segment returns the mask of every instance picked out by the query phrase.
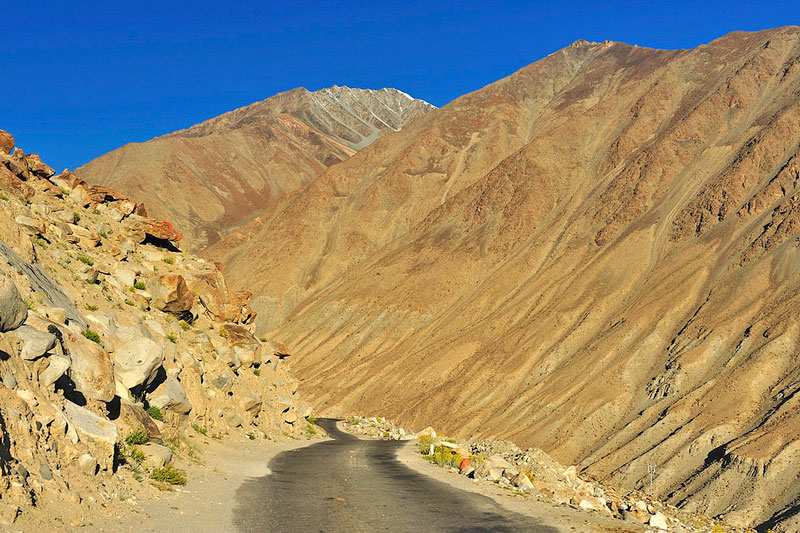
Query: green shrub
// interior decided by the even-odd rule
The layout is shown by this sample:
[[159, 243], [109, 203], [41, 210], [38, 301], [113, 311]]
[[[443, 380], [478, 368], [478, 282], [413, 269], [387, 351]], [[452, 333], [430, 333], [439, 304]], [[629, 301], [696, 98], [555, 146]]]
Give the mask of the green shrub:
[[316, 418], [313, 414], [306, 417], [306, 421], [310, 423], [311, 424], [315, 424], [316, 420]]
[[125, 305], [134, 306], [134, 302], [128, 299], [124, 300]]
[[179, 320], [179, 322], [178, 323], [183, 330], [188, 330], [192, 327], [190, 325], [187, 321], [183, 320]]
[[125, 438], [126, 444], [136, 445], [137, 444], [146, 444], [149, 440], [149, 435], [147, 431], [142, 428], [136, 430]]
[[73, 218], [75, 224], [81, 220], [81, 215], [76, 211], [73, 212]]
[[161, 421], [163, 420], [163, 413], [159, 407], [155, 406], [149, 406], [146, 413], [154, 419]]
[[166, 264], [173, 265], [174, 263], [174, 259], [170, 257], [166, 257], [162, 259]]
[[143, 290], [146, 288], [146, 284], [142, 281], [136, 281], [134, 284], [134, 288], [137, 290]]
[[93, 266], [94, 265], [94, 261], [89, 257], [83, 254], [79, 254], [77, 258], [79, 261], [89, 266]]
[[102, 231], [98, 234], [103, 238], [107, 238], [107, 233], [103, 231]]
[[262, 343], [266, 343], [267, 341], [266, 337], [262, 336], [261, 338], [260, 336], [260, 340]]
[[201, 426], [196, 423], [192, 423], [192, 427], [196, 432], [201, 434], [205, 436], [206, 434], [207, 436], [207, 430], [206, 428]]
[[166, 337], [170, 342], [175, 343], [177, 342], [176, 336], [172, 334], [168, 334]]
[[85, 306], [86, 310], [91, 311], [96, 311], [98, 310], [98, 306], [89, 304], [86, 304]]
[[259, 377], [261, 374], [261, 372], [259, 368], [255, 368], [253, 371], [254, 375], [257, 377]]
[[99, 335], [95, 332], [93, 331], [89, 328], [88, 328], [82, 332], [82, 335], [89, 340], [94, 342], [100, 344], [101, 341]]
[[156, 481], [167, 483], [171, 485], [186, 485], [187, 479], [184, 471], [174, 468], [171, 464], [163, 467], [155, 469], [150, 473], [150, 478]]

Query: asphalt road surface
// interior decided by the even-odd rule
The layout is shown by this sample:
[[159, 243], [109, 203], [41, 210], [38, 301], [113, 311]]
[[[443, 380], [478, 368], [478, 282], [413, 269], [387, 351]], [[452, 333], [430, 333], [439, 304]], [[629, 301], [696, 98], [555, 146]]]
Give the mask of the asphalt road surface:
[[236, 524], [241, 532], [369, 532], [375, 531], [410, 532], [476, 532], [480, 531], [553, 533], [555, 529], [537, 523], [535, 519], [507, 511], [488, 497], [462, 491], [418, 473], [396, 460], [396, 449], [409, 443], [374, 440], [362, 440], [338, 430], [335, 419], [318, 419], [317, 424], [324, 428], [333, 439], [277, 455], [269, 464], [271, 474], [248, 481], [239, 488], [236, 495]]

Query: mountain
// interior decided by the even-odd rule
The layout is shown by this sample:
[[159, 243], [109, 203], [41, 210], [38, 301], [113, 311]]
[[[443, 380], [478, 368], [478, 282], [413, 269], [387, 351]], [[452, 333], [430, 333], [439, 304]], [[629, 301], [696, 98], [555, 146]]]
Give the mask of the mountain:
[[131, 143], [91, 161], [76, 171], [91, 182], [123, 190], [135, 200], [146, 203], [154, 216], [172, 221], [184, 235], [184, 244], [190, 249], [200, 249], [217, 241], [226, 230], [270, 209], [280, 197], [310, 182], [330, 166], [346, 159], [387, 132], [395, 132], [434, 107], [395, 89], [366, 90], [336, 86], [312, 92], [298, 88], [230, 112], [191, 127], [142, 143]]
[[751, 33], [735, 32], [693, 50], [655, 50], [613, 42], [578, 42], [476, 92], [464, 96], [384, 137], [279, 199], [273, 207], [210, 248], [209, 255], [222, 259], [231, 282], [256, 293], [257, 331], [270, 332], [290, 348], [302, 390], [331, 413], [376, 413], [412, 426], [434, 424], [452, 434], [467, 437], [498, 436], [543, 449], [560, 461], [630, 489], [648, 486], [651, 466], [655, 495], [685, 508], [718, 516], [738, 525], [797, 529], [800, 489], [795, 473], [800, 460], [800, 360], [800, 189], [800, 27], [788, 27]]

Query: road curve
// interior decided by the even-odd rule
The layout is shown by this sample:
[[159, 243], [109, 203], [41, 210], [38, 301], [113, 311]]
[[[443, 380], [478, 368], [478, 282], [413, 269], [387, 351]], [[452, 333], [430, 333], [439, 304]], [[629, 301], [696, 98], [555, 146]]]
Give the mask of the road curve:
[[357, 532], [390, 531], [394, 532], [479, 531], [553, 533], [555, 529], [537, 523], [534, 519], [507, 511], [488, 497], [462, 491], [418, 473], [399, 462], [396, 457], [396, 449], [409, 443], [360, 439], [339, 430], [334, 419], [320, 419], [316, 422], [329, 433], [332, 440], [279, 454], [269, 463], [270, 475], [246, 481], [237, 491], [234, 516], [238, 529], [243, 532]]

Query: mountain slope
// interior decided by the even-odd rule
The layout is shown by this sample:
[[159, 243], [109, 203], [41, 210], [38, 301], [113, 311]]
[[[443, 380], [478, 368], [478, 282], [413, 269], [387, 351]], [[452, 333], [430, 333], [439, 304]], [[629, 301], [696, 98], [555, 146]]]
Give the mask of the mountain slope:
[[179, 131], [142, 143], [131, 143], [89, 162], [77, 171], [88, 180], [123, 190], [138, 201], [145, 202], [155, 216], [173, 221], [185, 235], [184, 241], [190, 248], [200, 249], [213, 242], [230, 227], [244, 222], [256, 214], [269, 209], [283, 195], [309, 182], [330, 166], [344, 160], [385, 133], [397, 130], [434, 107], [394, 89], [368, 90], [334, 87], [313, 92], [300, 88], [283, 93]]
[[800, 129], [800, 28], [789, 27], [753, 33], [734, 33], [693, 50], [660, 51], [613, 43], [578, 43], [416, 121], [406, 129], [383, 138], [286, 197], [248, 233], [210, 250], [223, 255], [232, 280], [262, 295], [255, 305], [273, 316], [258, 325], [291, 347], [303, 389], [333, 412], [376, 412], [412, 425], [435, 422], [448, 432], [479, 436], [500, 435], [544, 449], [563, 462], [574, 463], [629, 488], [645, 487], [649, 465], [656, 465], [655, 493], [687, 508], [721, 516], [736, 524], [794, 527], [800, 498], [797, 400], [800, 273], [798, 201]]

